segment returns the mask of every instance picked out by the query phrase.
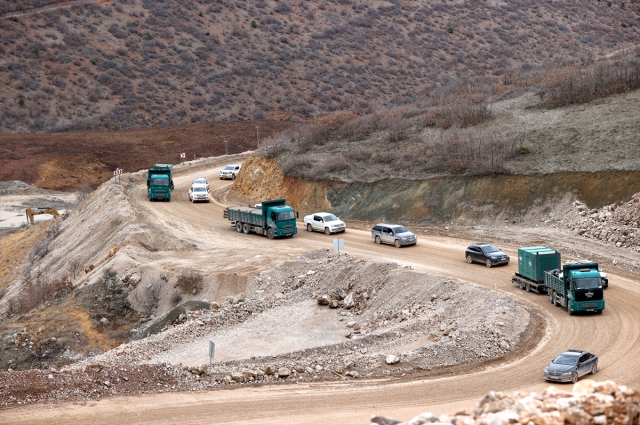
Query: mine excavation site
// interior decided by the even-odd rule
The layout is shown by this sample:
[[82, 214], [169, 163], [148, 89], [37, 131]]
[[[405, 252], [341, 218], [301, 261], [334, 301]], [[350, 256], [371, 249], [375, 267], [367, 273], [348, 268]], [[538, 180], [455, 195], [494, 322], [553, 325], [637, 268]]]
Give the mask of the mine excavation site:
[[640, 46], [639, 2], [586, 0], [579, 2], [490, 1], [102, 0], [98, 1], [0, 0], [0, 295], [0, 424], [65, 424], [480, 425], [640, 425]]

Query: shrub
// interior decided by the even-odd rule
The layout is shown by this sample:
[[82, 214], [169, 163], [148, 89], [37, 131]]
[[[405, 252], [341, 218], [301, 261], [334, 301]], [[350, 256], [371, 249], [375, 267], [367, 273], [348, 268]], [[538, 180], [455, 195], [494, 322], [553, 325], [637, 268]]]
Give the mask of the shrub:
[[21, 96], [18, 101], [18, 105], [21, 107], [24, 107], [25, 105], [25, 101], [24, 97]]
[[7, 304], [7, 316], [27, 313], [50, 299], [67, 294], [73, 290], [73, 284], [69, 278], [65, 276], [56, 281], [50, 281], [44, 272], [40, 272], [34, 276], [29, 276], [22, 287], [18, 296], [14, 296]]
[[251, 23], [251, 27], [253, 28], [257, 28], [257, 26], [258, 26], [256, 21], [254, 20], [252, 20]]
[[350, 168], [350, 167], [349, 163], [345, 160], [341, 158], [340, 158], [328, 162], [325, 167], [327, 172], [337, 172], [344, 171]]
[[194, 269], [189, 269], [178, 276], [175, 286], [179, 288], [184, 293], [191, 293], [195, 295], [201, 291], [203, 287], [203, 278], [202, 274], [198, 271]]
[[356, 162], [360, 162], [368, 160], [372, 154], [371, 150], [364, 147], [359, 146], [346, 153], [346, 158], [352, 161]]
[[531, 150], [530, 148], [526, 146], [523, 146], [519, 148], [518, 151], [520, 154], [528, 154], [532, 151]]
[[454, 31], [453, 27], [449, 26], [447, 29], [448, 34], [449, 33], [453, 33]]

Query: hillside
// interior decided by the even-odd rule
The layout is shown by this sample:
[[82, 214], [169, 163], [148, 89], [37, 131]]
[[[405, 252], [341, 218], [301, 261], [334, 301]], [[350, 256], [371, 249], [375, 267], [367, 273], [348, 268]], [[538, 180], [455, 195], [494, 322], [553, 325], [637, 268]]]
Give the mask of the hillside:
[[[112, 2], [98, 2], [0, 20], [0, 131], [17, 132], [103, 129], [312, 115], [344, 109], [359, 113], [411, 103], [430, 95], [435, 89], [469, 77], [496, 79], [508, 69], [523, 72], [539, 66], [607, 54], [638, 42], [638, 5], [617, 1], [547, 2], [527, 1], [495, 2], [458, 1], [452, 2], [334, 0], [329, 2], [272, 0], [250, 1], [117, 0]], [[25, 8], [51, 2], [29, 1]], [[2, 10], [11, 11], [11, 5], [0, 2]]]

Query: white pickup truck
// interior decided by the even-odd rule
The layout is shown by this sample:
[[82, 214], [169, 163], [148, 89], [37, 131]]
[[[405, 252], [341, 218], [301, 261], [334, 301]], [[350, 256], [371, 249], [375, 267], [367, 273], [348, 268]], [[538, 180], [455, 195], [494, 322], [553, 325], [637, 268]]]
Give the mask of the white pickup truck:
[[308, 232], [317, 231], [324, 232], [326, 235], [346, 231], [346, 224], [333, 214], [323, 212], [310, 215], [304, 217], [304, 223]]
[[230, 179], [235, 180], [238, 174], [241, 169], [241, 165], [228, 165], [220, 171], [220, 179]]

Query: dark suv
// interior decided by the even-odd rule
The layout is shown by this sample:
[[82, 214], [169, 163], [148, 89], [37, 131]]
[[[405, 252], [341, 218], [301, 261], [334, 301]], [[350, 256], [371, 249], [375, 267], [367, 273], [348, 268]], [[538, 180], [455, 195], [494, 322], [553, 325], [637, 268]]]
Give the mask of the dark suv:
[[508, 264], [510, 259], [509, 256], [494, 245], [489, 243], [477, 243], [469, 246], [466, 250], [465, 254], [467, 263], [479, 262], [483, 263], [489, 268], [495, 265]]

